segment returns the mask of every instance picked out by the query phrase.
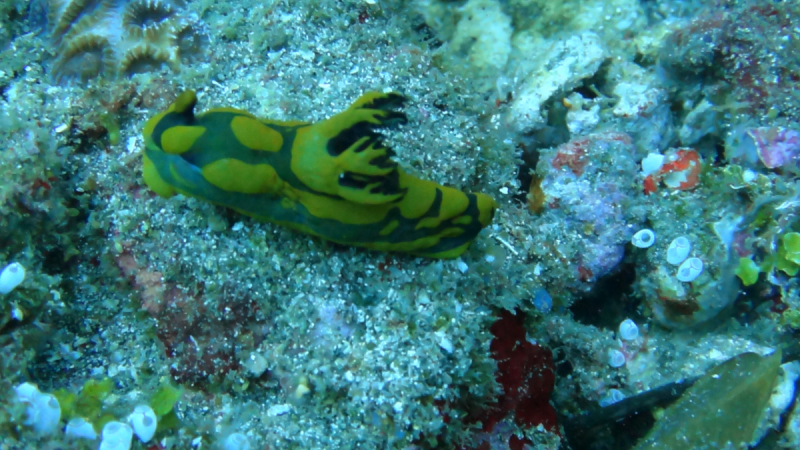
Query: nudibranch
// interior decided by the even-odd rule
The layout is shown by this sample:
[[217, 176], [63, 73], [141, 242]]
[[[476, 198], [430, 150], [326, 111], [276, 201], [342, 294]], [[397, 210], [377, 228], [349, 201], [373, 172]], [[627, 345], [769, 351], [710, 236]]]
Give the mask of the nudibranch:
[[167, 109], [148, 120], [144, 128], [143, 178], [148, 187], [163, 198], [181, 194], [212, 202], [257, 219], [282, 225], [341, 244], [436, 258], [454, 258], [462, 254], [482, 229], [491, 222], [497, 205], [491, 196], [480, 193], [467, 193], [407, 174], [392, 158], [395, 153], [384, 144], [378, 129], [407, 123], [406, 115], [398, 110], [406, 99], [399, 94], [370, 92], [362, 96], [346, 110], [326, 120], [314, 123], [260, 119], [245, 111], [232, 108], [216, 108], [194, 115], [197, 99], [194, 91], [185, 91]]

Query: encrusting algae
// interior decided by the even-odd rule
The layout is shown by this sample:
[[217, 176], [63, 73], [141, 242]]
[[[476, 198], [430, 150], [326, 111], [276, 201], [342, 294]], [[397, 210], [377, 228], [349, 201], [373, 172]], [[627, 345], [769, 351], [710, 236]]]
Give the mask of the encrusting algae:
[[165, 111], [150, 119], [144, 127], [145, 147], [143, 177], [148, 186], [162, 197], [170, 197], [178, 193], [206, 200], [261, 220], [269, 221], [342, 244], [437, 258], [455, 258], [463, 253], [481, 230], [491, 222], [497, 205], [490, 196], [480, 193], [467, 193], [406, 174], [392, 158], [394, 152], [383, 144], [377, 129], [407, 123], [406, 115], [394, 109], [403, 105], [404, 97], [395, 93], [366, 93], [345, 111], [319, 123], [287, 122], [259, 119], [247, 112], [231, 108], [216, 108], [195, 116], [196, 94], [187, 90]]

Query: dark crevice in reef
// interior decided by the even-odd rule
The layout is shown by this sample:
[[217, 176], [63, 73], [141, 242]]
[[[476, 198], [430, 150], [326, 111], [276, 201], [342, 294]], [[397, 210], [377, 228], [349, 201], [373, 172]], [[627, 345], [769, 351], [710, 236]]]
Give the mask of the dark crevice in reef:
[[641, 301], [633, 295], [632, 285], [636, 277], [636, 261], [631, 258], [625, 258], [615, 271], [599, 279], [594, 289], [573, 303], [569, 308], [575, 320], [583, 324], [590, 325], [612, 330], [616, 330], [620, 323], [626, 318], [630, 318], [640, 323], [642, 318], [639, 309]]

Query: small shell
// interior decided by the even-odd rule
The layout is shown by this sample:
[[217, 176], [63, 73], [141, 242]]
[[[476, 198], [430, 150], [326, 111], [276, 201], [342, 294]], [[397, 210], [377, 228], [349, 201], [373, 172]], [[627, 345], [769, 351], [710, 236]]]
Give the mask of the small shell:
[[626, 319], [620, 323], [618, 331], [619, 337], [624, 340], [628, 340], [628, 341], [637, 339], [639, 335], [638, 327], [634, 321], [630, 319]]
[[702, 273], [704, 265], [702, 260], [695, 257], [693, 257], [686, 260], [680, 265], [676, 274], [676, 278], [680, 281], [685, 282], [689, 282], [693, 281]]
[[600, 399], [599, 403], [601, 407], [605, 407], [615, 403], [617, 403], [625, 399], [625, 395], [620, 391], [616, 389], [610, 389], [605, 397]]
[[671, 242], [667, 250], [667, 263], [674, 265], [679, 265], [686, 259], [691, 251], [691, 244], [686, 236], [679, 236]]
[[608, 364], [612, 367], [617, 368], [621, 367], [625, 365], [626, 361], [625, 355], [620, 351], [616, 349], [608, 349]]
[[642, 248], [649, 248], [654, 244], [656, 239], [655, 234], [652, 230], [648, 229], [642, 229], [635, 233], [632, 238], [631, 242], [635, 247]]

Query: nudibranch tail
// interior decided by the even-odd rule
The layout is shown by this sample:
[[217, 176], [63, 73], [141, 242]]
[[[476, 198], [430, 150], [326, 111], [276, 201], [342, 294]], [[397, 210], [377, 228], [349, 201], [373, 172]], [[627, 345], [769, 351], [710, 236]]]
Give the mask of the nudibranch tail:
[[435, 258], [454, 258], [463, 253], [481, 230], [491, 222], [497, 205], [491, 197], [480, 193], [467, 193], [415, 177], [403, 171], [393, 159], [394, 153], [383, 141], [379, 130], [408, 123], [405, 114], [397, 110], [405, 104], [405, 97], [399, 94], [370, 92], [362, 96], [346, 110], [326, 120], [316, 123], [272, 121], [258, 118], [247, 112], [232, 108], [217, 108], [195, 115], [196, 97], [193, 91], [186, 91], [165, 111], [152, 117], [144, 127], [145, 145], [143, 175], [146, 184], [160, 196], [169, 197], [178, 193], [202, 199], [259, 219], [275, 223], [342, 244], [358, 246], [384, 251], [394, 251]]

